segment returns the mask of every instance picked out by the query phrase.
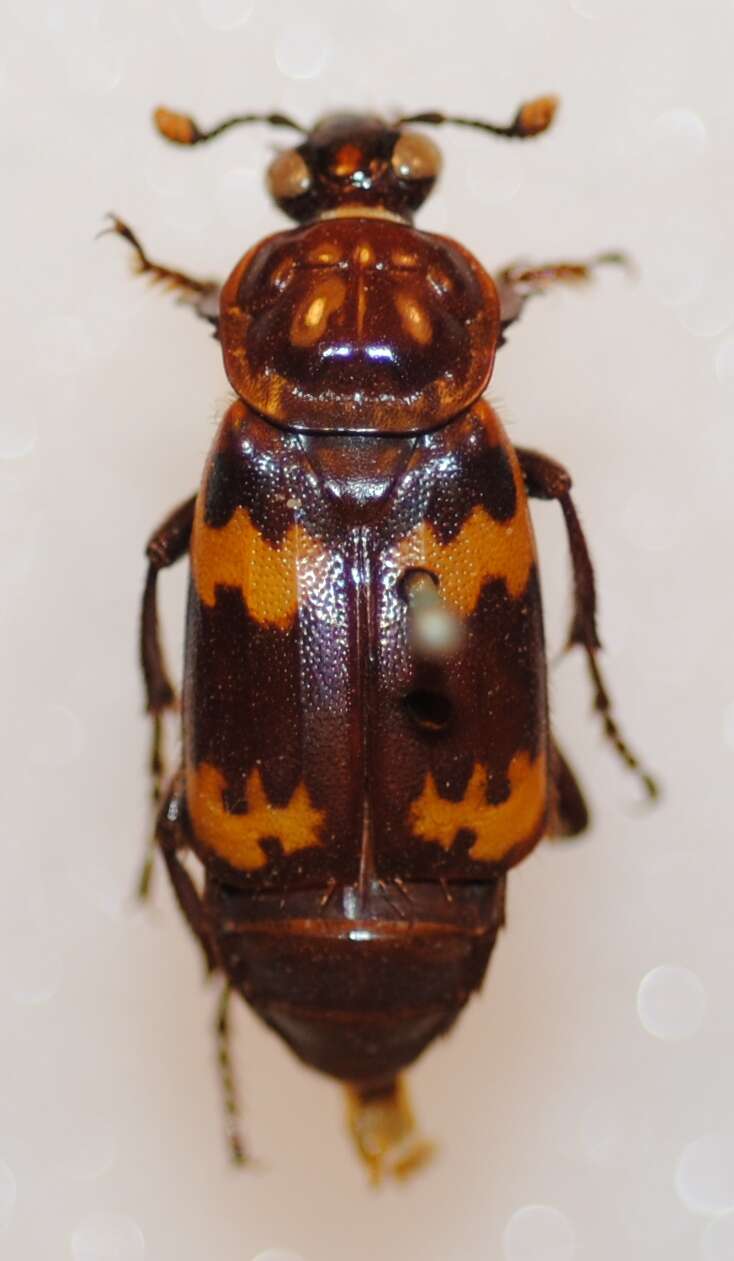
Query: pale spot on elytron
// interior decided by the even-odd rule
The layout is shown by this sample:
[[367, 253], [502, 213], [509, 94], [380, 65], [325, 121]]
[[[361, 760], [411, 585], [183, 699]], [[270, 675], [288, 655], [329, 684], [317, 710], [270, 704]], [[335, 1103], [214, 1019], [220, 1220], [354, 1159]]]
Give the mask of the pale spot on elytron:
[[700, 980], [694, 972], [684, 967], [664, 965], [649, 971], [640, 983], [637, 999], [637, 1007], [640, 1021], [648, 1033], [663, 1040], [676, 1041], [691, 1037], [700, 1029], [706, 1011], [706, 993]]
[[145, 1261], [145, 1243], [142, 1231], [136, 1222], [128, 1216], [114, 1212], [99, 1211], [90, 1214], [81, 1221], [71, 1234], [71, 1253], [74, 1261]]
[[527, 1205], [514, 1213], [507, 1223], [503, 1236], [503, 1261], [572, 1261], [576, 1254], [576, 1233], [570, 1220], [561, 1212], [553, 1207], [542, 1205]]
[[734, 1134], [709, 1134], [691, 1142], [685, 1147], [678, 1161], [675, 1176], [675, 1190], [685, 1206], [693, 1213], [706, 1214], [722, 1213], [734, 1208]]

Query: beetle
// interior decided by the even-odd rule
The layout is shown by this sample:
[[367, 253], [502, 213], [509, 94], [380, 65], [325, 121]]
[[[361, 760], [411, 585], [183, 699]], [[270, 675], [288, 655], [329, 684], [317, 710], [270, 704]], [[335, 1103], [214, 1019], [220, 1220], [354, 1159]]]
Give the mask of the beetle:
[[[229, 996], [239, 993], [305, 1063], [347, 1084], [351, 1133], [373, 1178], [411, 1171], [430, 1153], [416, 1129], [400, 1074], [438, 1035], [446, 1032], [483, 979], [504, 914], [506, 873], [546, 837], [576, 837], [589, 823], [584, 796], [549, 724], [541, 597], [528, 499], [556, 500], [565, 518], [573, 570], [574, 608], [568, 643], [585, 652], [603, 731], [652, 797], [657, 787], [621, 735], [599, 667], [594, 573], [565, 468], [540, 453], [512, 446], [485, 393], [497, 350], [528, 299], [560, 283], [585, 281], [599, 264], [624, 262], [615, 252], [585, 262], [507, 267], [492, 278], [462, 244], [415, 228], [412, 217], [436, 183], [442, 157], [423, 127], [454, 123], [517, 141], [541, 135], [555, 117], [555, 97], [524, 103], [508, 126], [428, 111], [389, 122], [371, 115], [331, 114], [307, 130], [285, 115], [238, 115], [205, 132], [188, 116], [159, 108], [153, 117], [160, 133], [175, 145], [197, 146], [241, 124], [260, 122], [300, 132], [300, 144], [276, 154], [268, 173], [275, 203], [297, 223], [248, 249], [223, 286], [152, 262], [128, 225], [114, 215], [109, 229], [129, 242], [137, 270], [172, 289], [214, 328], [235, 395], [219, 425], [198, 492], [167, 517], [148, 542], [140, 654], [154, 735], [151, 761], [158, 816], [140, 887], [147, 894], [154, 848], [159, 847], [181, 910], [203, 949], [207, 967], [225, 978], [216, 1025], [232, 1155], [244, 1161], [229, 1043]], [[161, 747], [163, 715], [177, 704], [158, 633], [157, 575], [187, 554], [191, 564], [182, 701], [183, 763], [166, 785]]]

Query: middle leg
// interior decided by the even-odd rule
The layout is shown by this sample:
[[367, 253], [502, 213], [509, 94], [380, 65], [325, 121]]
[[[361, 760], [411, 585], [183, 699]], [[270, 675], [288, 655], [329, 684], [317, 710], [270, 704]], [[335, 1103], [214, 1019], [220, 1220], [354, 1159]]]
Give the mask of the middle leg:
[[630, 267], [630, 261], [624, 253], [611, 251], [598, 255], [587, 261], [575, 262], [567, 261], [529, 267], [523, 264], [510, 265], [503, 269], [494, 277], [500, 300], [500, 315], [502, 334], [519, 318], [528, 299], [541, 294], [558, 284], [573, 285], [587, 282], [592, 279], [595, 269], [601, 265], [613, 265]]
[[589, 810], [582, 790], [572, 769], [555, 741], [552, 738], [550, 758], [551, 803], [548, 833], [549, 840], [563, 840], [577, 837], [587, 829], [590, 819]]
[[650, 799], [655, 799], [659, 792], [657, 782], [630, 747], [623, 736], [613, 711], [612, 704], [597, 658], [601, 647], [596, 621], [596, 591], [594, 573], [585, 536], [570, 493], [571, 477], [565, 469], [555, 461], [537, 452], [523, 448], [516, 448], [528, 495], [532, 498], [558, 501], [564, 517], [572, 563], [574, 596], [573, 613], [567, 647], [580, 646], [585, 653], [593, 689], [595, 710], [600, 715], [605, 735], [627, 767], [636, 774]]
[[219, 318], [219, 297], [221, 289], [220, 282], [210, 279], [202, 280], [155, 262], [149, 258], [137, 236], [123, 220], [111, 213], [109, 226], [103, 229], [98, 235], [116, 234], [128, 242], [133, 249], [133, 268], [137, 274], [146, 275], [154, 285], [162, 284], [166, 289], [175, 291], [180, 301], [190, 306], [198, 316], [206, 320], [217, 329]]

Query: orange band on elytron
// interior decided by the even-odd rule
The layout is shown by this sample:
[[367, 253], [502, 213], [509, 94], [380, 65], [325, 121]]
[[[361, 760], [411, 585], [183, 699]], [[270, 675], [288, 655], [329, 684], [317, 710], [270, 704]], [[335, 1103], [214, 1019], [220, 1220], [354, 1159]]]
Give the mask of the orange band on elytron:
[[399, 573], [411, 568], [424, 568], [438, 576], [441, 594], [457, 612], [466, 617], [472, 613], [487, 582], [493, 579], [503, 579], [511, 597], [518, 598], [525, 590], [535, 558], [532, 534], [526, 509], [520, 474], [513, 461], [513, 470], [518, 493], [518, 509], [510, 521], [497, 521], [481, 506], [475, 507], [455, 538], [444, 544], [429, 522], [422, 522], [393, 549]]
[[230, 813], [224, 805], [223, 793], [227, 786], [226, 777], [217, 767], [202, 762], [198, 767], [190, 767], [187, 772], [187, 797], [190, 816], [198, 840], [232, 865], [243, 870], [256, 870], [266, 865], [267, 857], [262, 848], [261, 841], [271, 839], [279, 841], [286, 855], [322, 843], [319, 833], [325, 818], [324, 812], [314, 808], [303, 781], [296, 787], [287, 805], [283, 807], [273, 806], [267, 796], [259, 769], [255, 768], [245, 780], [244, 797], [247, 810], [243, 813]]
[[542, 821], [546, 810], [547, 776], [545, 756], [541, 751], [533, 763], [526, 751], [520, 751], [513, 756], [508, 772], [510, 794], [506, 801], [496, 805], [487, 801], [486, 793], [488, 776], [486, 767], [476, 762], [462, 800], [456, 802], [443, 798], [438, 791], [432, 773], [428, 773], [422, 793], [410, 806], [410, 818], [413, 834], [420, 838], [438, 843], [448, 851], [461, 830], [473, 832], [476, 838], [468, 856], [479, 861], [500, 861], [516, 846], [532, 838]]
[[204, 521], [203, 494], [197, 503], [191, 553], [193, 577], [199, 597], [209, 608], [215, 605], [217, 585], [232, 587], [240, 590], [249, 613], [257, 622], [283, 630], [290, 628], [298, 610], [299, 600], [308, 597], [309, 591], [328, 582], [332, 558], [322, 545], [297, 524], [291, 525], [280, 544], [274, 545], [265, 540], [254, 525], [246, 508], [238, 506], [227, 524], [219, 528], [208, 526]]

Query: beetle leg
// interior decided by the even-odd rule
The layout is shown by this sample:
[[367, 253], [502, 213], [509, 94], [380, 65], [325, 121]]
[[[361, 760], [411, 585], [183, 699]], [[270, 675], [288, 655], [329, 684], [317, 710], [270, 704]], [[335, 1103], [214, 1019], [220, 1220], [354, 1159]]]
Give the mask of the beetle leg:
[[[161, 797], [161, 788], [165, 775], [165, 762], [163, 754], [163, 716], [166, 710], [175, 707], [176, 695], [167, 673], [159, 632], [157, 604], [157, 580], [159, 571], [172, 565], [187, 552], [192, 528], [196, 495], [173, 511], [151, 537], [147, 545], [148, 566], [142, 604], [140, 630], [140, 657], [145, 686], [146, 708], [152, 719], [152, 739], [150, 759], [153, 805], [157, 810]], [[143, 867], [138, 887], [139, 896], [144, 899], [149, 891], [155, 845], [154, 832]]]
[[563, 467], [549, 458], [534, 451], [517, 448], [517, 453], [529, 496], [537, 498], [558, 501], [564, 516], [571, 555], [574, 583], [574, 604], [572, 621], [566, 648], [580, 644], [585, 652], [594, 691], [594, 707], [601, 717], [605, 734], [625, 764], [638, 775], [649, 797], [653, 799], [659, 794], [658, 786], [652, 775], [644, 768], [623, 737], [612, 711], [612, 703], [597, 661], [597, 654], [601, 647], [596, 625], [596, 595], [594, 573], [585, 537], [570, 494], [571, 477]]
[[180, 302], [191, 306], [197, 315], [206, 320], [217, 329], [219, 320], [219, 296], [222, 284], [214, 280], [201, 280], [154, 262], [147, 255], [136, 235], [129, 226], [111, 212], [108, 216], [110, 224], [97, 235], [117, 234], [127, 241], [133, 249], [133, 269], [136, 274], [146, 275], [153, 285], [161, 284], [168, 290], [175, 291]]
[[589, 811], [582, 791], [572, 770], [555, 741], [551, 740], [551, 807], [548, 833], [549, 839], [565, 839], [577, 836], [585, 831], [589, 823]]
[[215, 972], [219, 966], [213, 943], [205, 903], [191, 875], [181, 860], [181, 852], [188, 848], [188, 842], [182, 826], [183, 801], [182, 796], [182, 776], [180, 772], [174, 779], [159, 812], [155, 832], [155, 839], [162, 852], [177, 902], [191, 929], [202, 947], [208, 972]]
[[[214, 947], [205, 904], [190, 874], [180, 859], [180, 853], [187, 845], [181, 826], [181, 789], [182, 777], [179, 773], [175, 778], [159, 816], [156, 837], [162, 850], [177, 902], [189, 925], [204, 951], [207, 969], [210, 973], [218, 970], [219, 964]], [[239, 1111], [236, 1084], [231, 1055], [229, 1008], [232, 988], [227, 981], [223, 987], [217, 1011], [216, 1026], [217, 1059], [224, 1098], [227, 1134], [232, 1158], [235, 1164], [245, 1164], [247, 1159], [239, 1130]]]
[[630, 267], [630, 261], [624, 253], [612, 251], [600, 254], [585, 262], [562, 262], [533, 267], [518, 264], [510, 265], [499, 272], [495, 279], [500, 301], [500, 317], [502, 334], [518, 319], [528, 299], [544, 292], [556, 284], [575, 284], [584, 283], [592, 279], [594, 269], [598, 266], [609, 264]]
[[403, 1080], [398, 1078], [372, 1085], [356, 1083], [347, 1087], [348, 1103], [348, 1125], [359, 1154], [369, 1170], [370, 1178], [374, 1185], [378, 1185], [386, 1173], [402, 1179], [409, 1176], [428, 1162], [434, 1154], [433, 1144], [417, 1137], [414, 1117]]
[[228, 981], [223, 987], [217, 1012], [216, 1023], [217, 1057], [224, 1100], [227, 1135], [233, 1163], [240, 1165], [248, 1163], [239, 1127], [240, 1118], [237, 1087], [231, 1055], [230, 1003], [232, 990]]
[[140, 657], [144, 680], [147, 712], [154, 718], [154, 741], [151, 765], [157, 790], [156, 797], [160, 797], [160, 784], [163, 771], [160, 755], [158, 728], [155, 722], [166, 710], [175, 706], [176, 696], [167, 671], [160, 639], [157, 606], [157, 579], [160, 571], [171, 566], [188, 552], [197, 496], [192, 496], [170, 514], [149, 539], [146, 548], [148, 567], [142, 605], [140, 631]]

